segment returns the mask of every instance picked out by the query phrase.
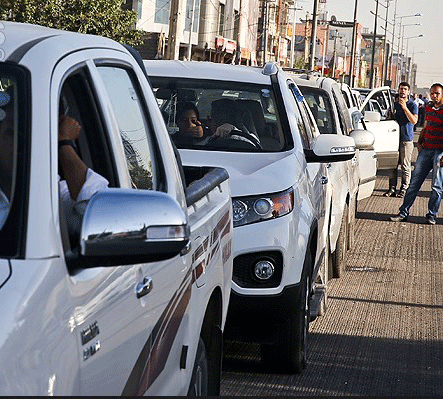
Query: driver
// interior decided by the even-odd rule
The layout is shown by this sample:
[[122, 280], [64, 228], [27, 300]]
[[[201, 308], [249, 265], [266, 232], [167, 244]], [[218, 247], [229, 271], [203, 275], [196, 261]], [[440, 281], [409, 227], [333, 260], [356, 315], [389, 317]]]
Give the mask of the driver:
[[210, 130], [213, 132], [212, 137], [231, 138], [247, 142], [255, 147], [259, 142], [258, 138], [251, 133], [242, 122], [242, 115], [235, 102], [230, 99], [220, 99], [212, 102], [211, 107], [211, 115], [209, 123]]

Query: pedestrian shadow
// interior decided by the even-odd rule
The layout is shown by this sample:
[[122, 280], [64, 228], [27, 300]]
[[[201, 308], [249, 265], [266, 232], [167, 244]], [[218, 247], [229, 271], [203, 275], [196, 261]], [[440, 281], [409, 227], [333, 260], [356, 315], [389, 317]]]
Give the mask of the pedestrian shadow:
[[402, 223], [423, 224], [427, 224], [425, 216], [413, 216], [409, 215], [407, 221], [403, 222], [392, 222], [390, 219], [391, 216], [395, 216], [397, 214], [388, 214], [382, 213], [366, 212], [358, 211], [356, 217], [358, 219], [366, 220], [383, 221], [388, 221], [394, 224]]
[[[422, 190], [417, 194], [417, 198], [429, 198], [431, 191], [426, 190]], [[372, 195], [379, 196], [383, 196], [383, 194], [389, 189], [385, 188], [377, 188], [379, 189], [374, 189]], [[389, 198], [398, 198], [396, 197], [386, 197]]]

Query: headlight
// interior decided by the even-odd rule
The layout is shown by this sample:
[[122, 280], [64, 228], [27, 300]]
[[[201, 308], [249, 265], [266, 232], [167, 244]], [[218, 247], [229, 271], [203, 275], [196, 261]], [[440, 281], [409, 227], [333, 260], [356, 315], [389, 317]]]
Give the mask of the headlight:
[[272, 194], [268, 194], [257, 196], [243, 197], [233, 198], [233, 221], [234, 227], [279, 217], [288, 214], [293, 210], [294, 204], [294, 193], [292, 187], [286, 191]]

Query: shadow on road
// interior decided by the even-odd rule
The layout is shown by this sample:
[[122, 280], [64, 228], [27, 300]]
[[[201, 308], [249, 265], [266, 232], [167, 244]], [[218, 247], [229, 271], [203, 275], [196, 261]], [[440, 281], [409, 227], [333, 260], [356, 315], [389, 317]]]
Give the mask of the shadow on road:
[[314, 333], [310, 335], [310, 351], [308, 357], [308, 366], [302, 375], [286, 375], [270, 373], [260, 362], [259, 348], [252, 346], [248, 348], [245, 344], [233, 343], [226, 346], [223, 367], [222, 395], [231, 396], [319, 396], [323, 395], [334, 396], [379, 396], [439, 397], [443, 396], [443, 345], [442, 341], [424, 340], [401, 340], [359, 336], [338, 335]]

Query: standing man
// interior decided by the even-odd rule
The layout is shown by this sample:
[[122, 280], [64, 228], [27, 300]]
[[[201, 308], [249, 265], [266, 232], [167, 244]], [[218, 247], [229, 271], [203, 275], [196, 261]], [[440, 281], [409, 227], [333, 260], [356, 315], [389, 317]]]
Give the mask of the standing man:
[[420, 136], [417, 142], [417, 148], [419, 152], [416, 162], [410, 185], [407, 191], [402, 204], [397, 215], [390, 218], [394, 222], [406, 221], [409, 214], [409, 210], [413, 203], [421, 187], [429, 172], [432, 170], [432, 189], [428, 204], [428, 211], [426, 218], [428, 223], [434, 225], [436, 222], [436, 216], [440, 205], [443, 188], [443, 167], [442, 163], [443, 151], [443, 83], [434, 83], [430, 89], [430, 93], [431, 101], [427, 104], [425, 125], [421, 131]]
[[413, 100], [409, 98], [410, 90], [410, 85], [406, 82], [400, 82], [398, 89], [398, 99], [394, 102], [395, 112], [395, 118], [399, 124], [400, 128], [400, 133], [399, 154], [398, 165], [400, 165], [402, 172], [402, 178], [400, 190], [397, 195], [396, 193], [398, 170], [398, 166], [394, 169], [390, 171], [389, 182], [389, 190], [382, 195], [392, 197], [396, 196], [401, 198], [404, 197], [411, 179], [411, 163], [413, 148], [413, 142], [414, 126], [418, 120], [418, 106]]

